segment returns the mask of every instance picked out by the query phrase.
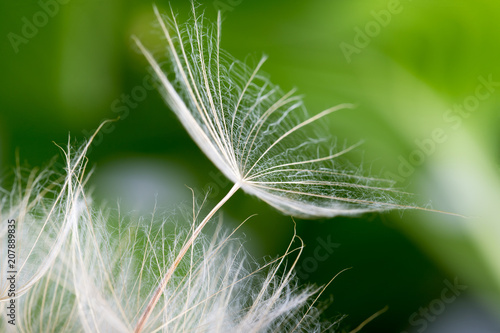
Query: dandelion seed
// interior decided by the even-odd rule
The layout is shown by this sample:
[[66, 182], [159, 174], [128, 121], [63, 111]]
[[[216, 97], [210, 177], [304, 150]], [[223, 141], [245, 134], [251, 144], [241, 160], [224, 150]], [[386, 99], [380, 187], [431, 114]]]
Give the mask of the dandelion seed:
[[[294, 95], [294, 91], [283, 93], [278, 86], [273, 85], [261, 71], [265, 56], [254, 69], [230, 56], [220, 48], [221, 36], [221, 17], [219, 13], [216, 25], [205, 25], [203, 15], [197, 15], [194, 2], [191, 21], [179, 26], [174, 13], [168, 18], [162, 17], [155, 6], [154, 11], [166, 40], [167, 59], [158, 60], [134, 37], [137, 44], [153, 68], [161, 83], [160, 89], [167, 103], [176, 114], [193, 139], [208, 157], [235, 186], [230, 193], [240, 188], [246, 192], [256, 196], [286, 214], [307, 218], [329, 217], [398, 208], [416, 208], [397, 204], [397, 197], [405, 195], [390, 187], [390, 181], [367, 177], [358, 174], [353, 170], [349, 171], [338, 162], [341, 157], [355, 148], [358, 144], [321, 156], [315, 155], [318, 150], [318, 139], [308, 137], [304, 129], [325, 117], [339, 110], [352, 108], [352, 104], [341, 104], [309, 117], [300, 97]], [[169, 79], [166, 73], [174, 73], [175, 79]]]

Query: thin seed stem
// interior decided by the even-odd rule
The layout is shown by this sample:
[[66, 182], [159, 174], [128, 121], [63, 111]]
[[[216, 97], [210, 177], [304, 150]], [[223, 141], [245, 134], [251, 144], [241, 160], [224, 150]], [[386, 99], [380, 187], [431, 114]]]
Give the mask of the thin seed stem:
[[221, 208], [223, 204], [229, 200], [236, 191], [240, 188], [240, 184], [236, 183], [221, 201], [215, 206], [194, 231], [190, 238], [181, 249], [177, 257], [160, 282], [150, 301], [149, 301], [144, 312], [139, 319], [134, 331], [136, 333], [140, 333], [143, 329], [155, 306], [159, 300], [168, 282], [179, 264], [187, 252], [201, 232], [203, 228], [217, 211]]

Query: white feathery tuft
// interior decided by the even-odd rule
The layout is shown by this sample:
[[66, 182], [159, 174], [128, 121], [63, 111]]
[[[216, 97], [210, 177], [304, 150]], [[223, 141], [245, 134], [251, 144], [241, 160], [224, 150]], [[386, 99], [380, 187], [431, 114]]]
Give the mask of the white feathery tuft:
[[353, 108], [352, 104], [343, 104], [330, 108], [310, 117], [300, 97], [294, 95], [295, 89], [285, 94], [260, 71], [266, 56], [253, 69], [221, 50], [221, 16], [219, 12], [217, 24], [205, 24], [205, 17], [196, 13], [195, 2], [192, 6], [192, 18], [184, 24], [179, 25], [174, 14], [169, 17], [161, 15], [155, 6], [154, 10], [166, 42], [166, 58], [164, 48], [156, 57], [134, 36], [135, 41], [159, 78], [161, 91], [167, 104], [176, 114], [195, 142], [225, 176], [246, 192], [256, 196], [286, 214], [306, 218], [330, 217], [391, 209], [417, 208], [398, 204], [399, 198], [405, 194], [390, 187], [391, 181], [361, 176], [354, 170], [348, 170], [340, 161], [341, 157], [359, 145], [359, 143], [336, 151], [320, 144], [327, 139], [307, 137], [304, 128], [339, 110]]
[[[319, 313], [311, 297], [321, 291], [313, 287], [300, 288], [293, 274], [296, 258], [290, 266], [286, 262], [291, 254], [300, 255], [303, 245], [294, 246], [295, 235], [284, 255], [259, 266], [249, 259], [240, 240], [225, 232], [219, 223], [211, 238], [199, 232], [180, 262], [176, 263], [180, 250], [192, 236], [197, 226], [201, 208], [194, 205], [190, 223], [177, 223], [177, 216], [164, 216], [155, 212], [148, 218], [136, 217], [96, 206], [87, 194], [84, 186], [88, 178], [85, 174], [87, 144], [79, 153], [65, 152], [67, 160], [66, 175], [61, 178], [51, 171], [30, 172], [26, 182], [21, 181], [21, 174], [12, 190], [2, 189], [0, 212], [2, 218], [16, 218], [18, 264], [16, 306], [16, 330], [20, 332], [133, 332], [166, 272], [175, 267], [168, 284], [164, 286], [159, 301], [152, 309], [141, 330], [148, 332], [319, 332], [328, 327], [319, 321]], [[0, 267], [6, 267], [7, 232], [4, 227], [0, 232]], [[2, 283], [0, 306], [3, 314], [9, 301], [6, 292], [6, 284]], [[0, 317], [0, 331], [7, 331], [9, 325], [4, 315]]]
[[[83, 146], [79, 152], [72, 152], [68, 141], [67, 151], [63, 150], [66, 160], [65, 168], [67, 173], [64, 177], [55, 178], [55, 174], [47, 169], [40, 171], [36, 168], [28, 172], [28, 177], [24, 176], [24, 171], [19, 165], [16, 171], [16, 181], [11, 192], [0, 188], [2, 195], [0, 201], [0, 217], [4, 220], [15, 218], [16, 222], [16, 266], [18, 277], [16, 284], [16, 295], [21, 296], [37, 283], [53, 266], [66, 242], [73, 228], [79, 223], [78, 219], [83, 209], [83, 194], [82, 189], [87, 180], [84, 176], [87, 161], [85, 155], [95, 135]], [[6, 282], [7, 270], [1, 270], [0, 276], [4, 282], [0, 285], [0, 302], [8, 300], [8, 286]], [[0, 228], [0, 236], [1, 244], [8, 244], [8, 235], [7, 224], [3, 224]], [[7, 258], [7, 246], [1, 246], [0, 254], [2, 261]], [[97, 130], [98, 132], [107, 122], [103, 122]], [[54, 199], [47, 199], [52, 195]]]

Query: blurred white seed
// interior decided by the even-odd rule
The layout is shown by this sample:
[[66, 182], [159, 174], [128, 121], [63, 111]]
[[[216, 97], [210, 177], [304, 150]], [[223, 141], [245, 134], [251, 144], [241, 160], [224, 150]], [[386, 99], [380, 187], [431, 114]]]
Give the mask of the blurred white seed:
[[[65, 154], [67, 159], [66, 176], [58, 179], [50, 172], [31, 172], [24, 185], [15, 186], [12, 190], [2, 190], [1, 217], [16, 218], [20, 266], [18, 277], [17, 318], [16, 327], [19, 332], [132, 332], [159, 282], [178, 256], [179, 251], [198, 224], [199, 207], [193, 206], [192, 223], [175, 222], [180, 218], [155, 212], [147, 219], [121, 215], [121, 211], [96, 207], [85, 190], [85, 152], [87, 146], [76, 154], [69, 149]], [[296, 259], [286, 266], [287, 257], [299, 255], [303, 247], [300, 243], [294, 248], [294, 237], [284, 255], [259, 266], [248, 258], [241, 242], [223, 230], [220, 223], [211, 238], [199, 233], [188, 252], [180, 262], [143, 328], [146, 332], [250, 332], [297, 331], [319, 332], [326, 328], [318, 319], [319, 311], [314, 308], [312, 296], [320, 290], [311, 287], [299, 288], [293, 274]], [[3, 228], [0, 234], [1, 253], [0, 262], [4, 268], [6, 233]], [[5, 316], [0, 316], [0, 331], [6, 331], [8, 324]], [[9, 301], [2, 283], [1, 308]]]

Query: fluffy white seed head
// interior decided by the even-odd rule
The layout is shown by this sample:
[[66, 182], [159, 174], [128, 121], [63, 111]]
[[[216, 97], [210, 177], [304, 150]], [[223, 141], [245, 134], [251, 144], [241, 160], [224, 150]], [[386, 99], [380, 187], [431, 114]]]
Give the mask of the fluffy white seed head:
[[[17, 317], [16, 327], [19, 332], [132, 332], [137, 322], [166, 271], [172, 267], [180, 249], [192, 233], [198, 223], [199, 209], [194, 209], [188, 220], [177, 215], [166, 216], [156, 212], [146, 217], [122, 214], [120, 209], [113, 210], [99, 207], [91, 200], [85, 189], [85, 148], [78, 153], [66, 152], [67, 160], [66, 175], [58, 177], [54, 171], [29, 172], [10, 189], [2, 189], [0, 213], [2, 218], [16, 218], [18, 264], [16, 305]], [[293, 274], [294, 258], [302, 249], [302, 244], [293, 241], [284, 255], [259, 266], [249, 259], [241, 241], [227, 234], [219, 224], [212, 236], [200, 234], [175, 270], [143, 329], [147, 332], [272, 332], [278, 331], [319, 332], [326, 328], [318, 319], [319, 311], [312, 306], [312, 297], [319, 289], [298, 286]], [[7, 231], [2, 227], [0, 234], [0, 257], [2, 281], [5, 281]], [[0, 307], [3, 313], [9, 301], [6, 285], [2, 282], [0, 292]], [[6, 331], [8, 324], [5, 316], [0, 316], [0, 331]]]

